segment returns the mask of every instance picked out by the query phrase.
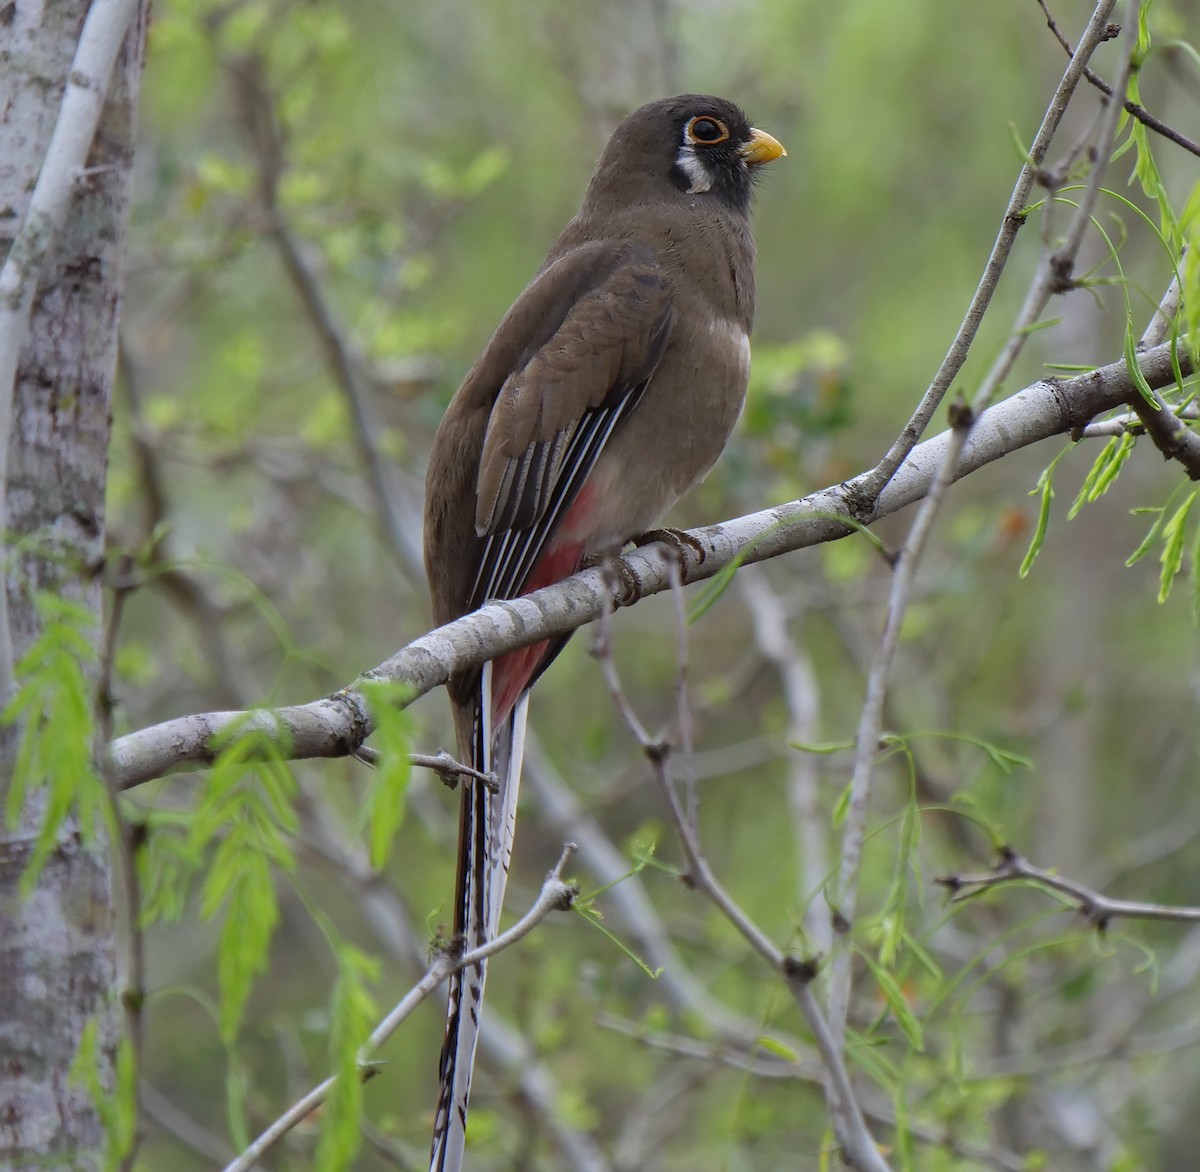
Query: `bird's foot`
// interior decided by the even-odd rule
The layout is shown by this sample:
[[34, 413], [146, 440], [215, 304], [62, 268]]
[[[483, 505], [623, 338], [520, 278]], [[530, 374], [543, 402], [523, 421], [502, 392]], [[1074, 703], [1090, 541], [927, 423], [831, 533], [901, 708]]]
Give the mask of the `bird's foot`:
[[632, 538], [634, 546], [640, 547], [656, 543], [666, 544], [682, 562], [686, 560], [686, 550], [692, 550], [697, 556], [699, 563], [703, 563], [707, 557], [705, 545], [686, 530], [671, 528], [656, 528]]

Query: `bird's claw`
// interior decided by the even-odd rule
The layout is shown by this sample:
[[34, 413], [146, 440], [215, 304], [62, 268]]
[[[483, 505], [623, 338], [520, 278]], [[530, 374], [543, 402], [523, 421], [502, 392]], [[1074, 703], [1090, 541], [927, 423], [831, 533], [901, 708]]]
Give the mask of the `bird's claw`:
[[650, 544], [661, 543], [669, 547], [682, 563], [686, 561], [686, 551], [690, 550], [695, 553], [700, 564], [706, 560], [707, 552], [703, 543], [686, 530], [666, 527], [650, 530], [633, 538], [633, 544], [639, 548]]

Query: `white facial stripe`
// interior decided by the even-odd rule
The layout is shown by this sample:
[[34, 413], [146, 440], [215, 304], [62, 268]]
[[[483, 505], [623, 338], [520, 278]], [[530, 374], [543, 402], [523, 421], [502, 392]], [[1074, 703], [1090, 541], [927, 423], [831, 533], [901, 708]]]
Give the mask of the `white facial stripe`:
[[748, 335], [739, 323], [725, 317], [716, 317], [710, 324], [709, 329], [713, 335], [724, 340], [736, 348], [739, 353], [740, 363], [743, 369], [748, 372], [750, 367], [750, 343]]
[[690, 182], [688, 189], [688, 194], [695, 194], [707, 192], [712, 188], [712, 179], [701, 159], [697, 157], [694, 146], [687, 141], [685, 132], [685, 140], [677, 156], [676, 163], [688, 178]]

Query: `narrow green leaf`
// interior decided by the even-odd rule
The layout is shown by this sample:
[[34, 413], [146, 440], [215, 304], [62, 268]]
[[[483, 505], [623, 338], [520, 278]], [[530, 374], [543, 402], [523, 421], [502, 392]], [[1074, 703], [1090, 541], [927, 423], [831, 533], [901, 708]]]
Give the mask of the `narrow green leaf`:
[[915, 1050], [923, 1051], [923, 1033], [919, 1022], [908, 1003], [900, 986], [892, 974], [867, 953], [861, 953], [870, 968], [896, 1022]]
[[43, 814], [30, 858], [21, 879], [21, 890], [29, 895], [57, 843], [64, 824], [74, 816], [85, 843], [93, 844], [99, 824], [104, 824], [111, 835], [115, 831], [114, 812], [106, 785], [91, 761], [95, 725], [91, 708], [92, 690], [88, 674], [97, 657], [88, 631], [95, 625], [90, 611], [69, 599], [42, 592], [33, 598], [41, 626], [38, 635], [16, 666], [16, 690], [0, 717], [4, 723], [21, 727], [5, 809], [8, 825], [14, 828], [32, 793], [43, 792]]
[[353, 946], [339, 941], [335, 945], [338, 973], [330, 1004], [329, 1058], [336, 1080], [326, 1101], [314, 1166], [329, 1172], [340, 1172], [351, 1167], [360, 1146], [364, 1075], [359, 1060], [360, 1049], [370, 1034], [376, 1011], [367, 983], [378, 979], [379, 969], [377, 961]]
[[1184, 551], [1188, 517], [1198, 491], [1194, 489], [1166, 523], [1163, 532], [1163, 548], [1160, 558], [1161, 570], [1158, 600], [1161, 604], [1167, 600], [1175, 577], [1181, 571]]
[[[265, 857], [231, 834], [222, 844], [213, 863], [213, 871], [221, 879], [212, 886], [221, 890], [220, 903], [225, 913], [219, 940], [217, 969], [221, 996], [220, 1037], [229, 1044], [236, 1037], [255, 977], [266, 968], [269, 946], [280, 915], [269, 863]], [[210, 893], [206, 888], [202, 910], [208, 917], [216, 913]]]
[[1127, 558], [1125, 563], [1126, 567], [1131, 567], [1149, 552], [1156, 540], [1165, 522], [1165, 508], [1155, 508], [1134, 509], [1134, 513], [1151, 513], [1156, 515], [1156, 519], [1132, 554]]
[[789, 747], [801, 752], [814, 755], [827, 756], [852, 750], [854, 746], [854, 741], [824, 742], [805, 742], [789, 740], [787, 743]]
[[[367, 787], [360, 813], [366, 828], [371, 864], [377, 871], [386, 864], [406, 813], [406, 800], [411, 777], [410, 749], [411, 741], [410, 716], [395, 703], [399, 697], [407, 697], [407, 690], [388, 683], [372, 682], [361, 685], [376, 726], [375, 738], [379, 752], [379, 762]], [[476, 784], [468, 780], [463, 784]]]
[[1043, 470], [1032, 493], [1040, 494], [1038, 515], [1031, 541], [1019, 568], [1019, 578], [1024, 579], [1029, 573], [1043, 546], [1048, 527], [1051, 505], [1054, 497], [1053, 484], [1053, 475], [1055, 466], [1062, 453], [1050, 465]]
[[1126, 366], [1134, 383], [1143, 399], [1151, 406], [1157, 410], [1158, 402], [1153, 391], [1141, 370], [1136, 351], [1136, 342], [1134, 336], [1132, 314], [1127, 308], [1127, 315], [1123, 349]]
[[757, 1046], [790, 1062], [799, 1062], [799, 1056], [794, 1050], [776, 1039], [766, 1035], [759, 1035], [756, 1040]]
[[662, 972], [661, 968], [651, 968], [648, 963], [602, 923], [600, 913], [593, 908], [576, 902], [571, 910], [578, 914], [588, 923], [603, 935], [652, 980], [657, 980]]
[[126, 1035], [118, 1042], [113, 1069], [115, 1086], [109, 1084], [109, 1058], [100, 1054], [99, 1027], [97, 1018], [89, 1018], [84, 1026], [79, 1047], [72, 1062], [68, 1076], [69, 1083], [84, 1088], [100, 1121], [104, 1134], [104, 1172], [117, 1172], [133, 1148], [137, 1127], [137, 1104], [135, 1058], [131, 1039]]
[[1200, 527], [1193, 536], [1191, 555], [1191, 589], [1192, 617], [1193, 625], [1200, 626]]

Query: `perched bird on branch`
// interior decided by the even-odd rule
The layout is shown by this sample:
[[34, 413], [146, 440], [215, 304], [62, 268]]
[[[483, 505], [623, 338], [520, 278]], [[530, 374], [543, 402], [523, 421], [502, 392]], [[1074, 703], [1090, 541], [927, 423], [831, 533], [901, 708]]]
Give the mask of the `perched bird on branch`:
[[[754, 312], [754, 245], [747, 216], [758, 168], [786, 153], [772, 136], [752, 127], [737, 105], [717, 97], [689, 94], [649, 103], [617, 126], [598, 163], [579, 209], [531, 282], [514, 303], [449, 405], [432, 447], [426, 487], [425, 558], [435, 620], [445, 624], [493, 599], [516, 597], [571, 576], [589, 559], [611, 555], [645, 531], [706, 474], [725, 445], [744, 403], [750, 364], [749, 336]], [[498, 779], [495, 791], [480, 783], [463, 783], [454, 933], [468, 951], [497, 934], [510, 859], [530, 689], [566, 642], [566, 635], [516, 651], [456, 677], [449, 683], [461, 761]], [[452, 977], [430, 1172], [455, 1172], [462, 1167], [471, 1079], [484, 992], [484, 963]]]

